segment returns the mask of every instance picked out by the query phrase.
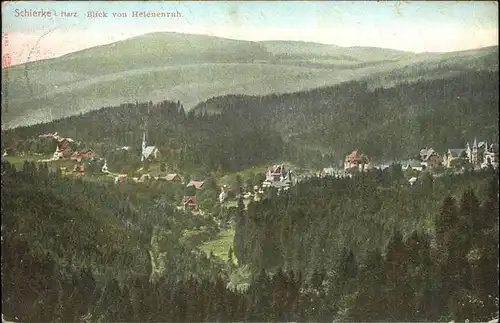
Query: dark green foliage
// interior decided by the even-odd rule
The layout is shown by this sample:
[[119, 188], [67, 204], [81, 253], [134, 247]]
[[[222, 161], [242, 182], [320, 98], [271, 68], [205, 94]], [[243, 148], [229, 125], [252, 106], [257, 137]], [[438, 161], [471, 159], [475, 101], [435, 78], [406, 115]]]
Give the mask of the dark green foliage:
[[[482, 188], [496, 175], [488, 171], [449, 177], [433, 178], [432, 186], [404, 185], [393, 177], [394, 169], [381, 172], [370, 172], [347, 179], [316, 178], [299, 184], [287, 193], [268, 198], [257, 204], [250, 203], [248, 211], [236, 218], [235, 250], [240, 263], [249, 264], [257, 271], [285, 268], [306, 274], [310, 291], [317, 295], [313, 302], [321, 309], [316, 320], [327, 320], [334, 316], [344, 320], [388, 320], [392, 321], [435, 320], [453, 317], [460, 319], [492, 316], [494, 301], [498, 295], [487, 283], [497, 272], [498, 255], [491, 250], [499, 250], [492, 233], [498, 230], [490, 212], [481, 207], [479, 201], [484, 200], [484, 204], [495, 211], [497, 203], [492, 182], [487, 190]], [[450, 304], [465, 304], [464, 297], [468, 299], [469, 309], [451, 309]], [[441, 199], [447, 194], [462, 195], [461, 204], [458, 208], [451, 196]], [[490, 252], [483, 248], [484, 243], [491, 247]], [[482, 256], [473, 261], [474, 253]]]
[[[109, 160], [109, 166], [116, 171], [129, 172], [130, 162], [123, 162], [123, 158], [132, 158], [114, 150], [123, 146], [132, 146], [130, 153], [135, 159], [139, 157], [145, 118], [149, 111], [149, 121], [146, 133], [148, 145], [156, 145], [161, 151], [164, 162], [174, 169], [216, 171], [235, 171], [281, 158], [303, 167], [319, 168], [336, 163], [356, 147], [375, 159], [382, 161], [413, 157], [421, 148], [430, 145], [440, 153], [451, 147], [462, 147], [466, 141], [475, 136], [489, 142], [496, 141], [498, 132], [498, 72], [470, 71], [444, 79], [419, 80], [412, 83], [402, 83], [389, 88], [369, 88], [366, 82], [356, 81], [343, 83], [335, 86], [288, 94], [274, 94], [261, 97], [234, 95], [212, 98], [185, 113], [180, 102], [165, 101], [154, 105], [148, 103], [124, 104], [119, 107], [108, 107], [83, 114], [29, 127], [22, 127], [2, 132], [2, 148], [13, 148], [19, 152], [54, 152], [55, 146], [50, 139], [36, 137], [41, 133], [57, 131], [61, 134], [81, 141]], [[221, 113], [216, 115], [206, 114], [205, 107], [217, 106]], [[395, 172], [394, 177], [402, 175]]]
[[202, 252], [194, 253], [192, 249], [203, 241], [194, 242], [198, 237], [183, 237], [187, 229], [201, 231], [207, 240], [217, 234], [217, 225], [210, 220], [178, 212], [167, 204], [173, 201], [163, 192], [170, 182], [157, 188], [125, 184], [116, 186], [107, 182], [97, 183], [63, 177], [58, 173], [49, 173], [44, 163], [38, 167], [26, 161], [21, 172], [10, 164], [2, 162], [2, 282], [5, 287], [3, 307], [6, 315], [18, 316], [22, 321], [77, 321], [89, 313], [113, 321], [121, 321], [131, 319], [124, 314], [136, 303], [127, 297], [122, 287], [137, 277], [149, 280], [151, 273], [151, 260], [147, 250], [155, 250], [152, 245], [152, 236], [156, 237], [158, 248], [167, 248], [167, 256], [163, 265], [171, 280], [179, 280], [189, 276], [213, 278], [223, 274], [223, 265], [209, 261]]
[[[17, 148], [17, 152], [54, 152], [56, 149], [39, 149], [31, 144], [32, 138], [36, 138], [48, 144], [54, 144], [54, 140], [37, 137], [43, 133], [57, 131], [62, 135], [84, 142], [87, 147], [92, 147], [99, 155], [108, 159], [108, 165], [112, 171], [128, 173], [141, 167], [148, 168], [148, 161], [140, 165], [140, 153], [145, 116], [150, 115], [146, 134], [147, 144], [156, 146], [161, 152], [163, 161], [175, 169], [180, 169], [214, 171], [218, 168], [225, 171], [233, 171], [281, 157], [283, 146], [281, 136], [271, 128], [267, 121], [250, 121], [236, 111], [214, 116], [205, 115], [197, 116], [190, 114], [186, 119], [179, 103], [164, 101], [151, 107], [147, 102], [135, 105], [129, 104], [113, 108], [109, 107], [83, 114], [29, 127], [22, 127], [2, 132], [2, 147]], [[131, 147], [129, 151], [119, 149], [124, 146]]]
[[165, 172], [166, 170], [166, 166], [165, 162], [161, 162], [160, 165], [160, 172]]
[[439, 152], [443, 152], [452, 147], [463, 147], [466, 141], [476, 136], [490, 142], [498, 139], [498, 105], [499, 101], [498, 72], [483, 72], [469, 71], [444, 79], [419, 80], [411, 83], [402, 83], [389, 88], [370, 89], [366, 83], [358, 81], [348, 82], [332, 87], [320, 88], [305, 92], [257, 97], [234, 95], [214, 98], [198, 105], [195, 109], [202, 110], [206, 107], [215, 106], [224, 112], [237, 110], [248, 118], [266, 120], [273, 124], [286, 141], [293, 144], [285, 150], [286, 158], [299, 164], [320, 164], [323, 155], [329, 154], [328, 163], [335, 163], [356, 148], [381, 160], [395, 160], [395, 158], [411, 158], [423, 147], [430, 145]]

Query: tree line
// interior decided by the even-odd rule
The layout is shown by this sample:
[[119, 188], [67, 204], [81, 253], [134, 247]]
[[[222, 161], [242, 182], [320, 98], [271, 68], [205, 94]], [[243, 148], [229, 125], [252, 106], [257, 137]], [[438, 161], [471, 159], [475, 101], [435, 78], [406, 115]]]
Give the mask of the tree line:
[[322, 304], [330, 317], [357, 321], [388, 320], [392, 321], [485, 320], [494, 316], [498, 305], [498, 294], [495, 283], [498, 273], [498, 175], [491, 170], [480, 173], [469, 173], [459, 176], [449, 176], [442, 180], [423, 176], [412, 186], [401, 181], [397, 171], [389, 170], [385, 172], [376, 171], [356, 176], [352, 179], [317, 179], [297, 185], [286, 193], [273, 192], [261, 203], [251, 203], [246, 210], [237, 214], [234, 250], [240, 264], [247, 264], [255, 271], [265, 270], [271, 272], [278, 270], [301, 272], [308, 280], [317, 281], [322, 290]]

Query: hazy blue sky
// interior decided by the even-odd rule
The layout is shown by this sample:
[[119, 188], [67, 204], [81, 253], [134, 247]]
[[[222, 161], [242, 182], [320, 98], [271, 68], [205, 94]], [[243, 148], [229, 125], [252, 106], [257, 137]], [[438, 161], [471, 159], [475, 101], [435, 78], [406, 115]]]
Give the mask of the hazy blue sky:
[[[343, 46], [377, 46], [418, 52], [427, 51], [451, 51], [482, 47], [498, 44], [498, 4], [494, 2], [416, 2], [407, 2], [263, 2], [7, 2], [2, 4], [2, 19], [4, 38], [6, 33], [9, 40], [7, 51], [11, 53], [14, 63], [25, 62], [29, 52], [38, 41], [31, 60], [57, 56], [85, 48], [103, 44], [150, 32], [161, 31], [170, 31], [203, 34], [246, 40], [268, 40], [272, 39], [312, 41]], [[132, 11], [165, 12], [180, 12], [183, 17], [171, 18], [142, 18], [132, 17]], [[16, 10], [48, 10], [59, 16], [45, 17], [16, 17]], [[108, 18], [89, 18], [86, 13], [91, 10], [106, 11]], [[76, 12], [78, 17], [60, 17], [60, 11]], [[124, 12], [128, 14], [128, 18], [114, 18], [112, 12]], [[51, 32], [40, 39], [47, 31]]]

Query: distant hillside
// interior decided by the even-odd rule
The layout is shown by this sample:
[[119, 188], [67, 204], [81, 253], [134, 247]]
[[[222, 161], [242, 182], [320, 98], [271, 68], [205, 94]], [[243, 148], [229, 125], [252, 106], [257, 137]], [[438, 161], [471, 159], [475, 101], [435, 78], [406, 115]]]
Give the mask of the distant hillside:
[[[450, 147], [462, 147], [476, 136], [490, 142], [498, 139], [498, 123], [499, 83], [498, 72], [480, 72], [470, 71], [450, 75], [445, 79], [433, 78], [427, 79], [421, 78], [412, 82], [403, 82], [388, 88], [377, 88], [373, 90], [369, 81], [355, 81], [309, 91], [259, 97], [253, 96], [229, 96], [212, 98], [194, 108], [197, 112], [224, 112], [230, 110], [237, 110], [245, 114], [246, 118], [266, 120], [283, 136], [284, 140], [297, 146], [334, 154], [338, 161], [352, 149], [358, 148], [380, 159], [411, 158], [422, 147], [431, 146], [439, 151], [443, 151]], [[311, 156], [304, 155], [304, 161], [311, 160]]]
[[[478, 71], [467, 71], [441, 78], [418, 79], [411, 82], [401, 81], [390, 88], [374, 87], [367, 81], [354, 81], [307, 91], [262, 96], [232, 95], [211, 98], [186, 113], [181, 102], [146, 103], [135, 105], [131, 104], [105, 108], [43, 124], [17, 128], [2, 132], [2, 148], [11, 148], [20, 152], [39, 152], [45, 145], [36, 137], [41, 133], [57, 131], [76, 140], [80, 140], [106, 158], [111, 164], [122, 163], [124, 156], [114, 156], [115, 148], [125, 146], [135, 147], [130, 154], [138, 160], [144, 122], [149, 109], [148, 143], [167, 153], [162, 156], [171, 169], [187, 171], [239, 171], [249, 167], [284, 160], [299, 166], [323, 167], [329, 164], [336, 164], [353, 149], [358, 148], [379, 161], [408, 159], [414, 157], [422, 147], [431, 146], [441, 153], [450, 147], [459, 148], [475, 138], [491, 142], [498, 141], [498, 107], [499, 101], [498, 72]], [[138, 161], [131, 158], [131, 165]]]
[[[302, 42], [279, 41], [263, 42], [240, 41], [208, 36], [171, 33], [152, 33], [118, 42], [88, 49], [56, 58], [16, 66], [3, 70], [6, 88], [2, 105], [2, 128], [6, 128], [32, 124], [72, 115], [105, 106], [118, 105], [128, 102], [152, 100], [158, 102], [166, 99], [183, 101], [186, 110], [211, 97], [229, 94], [264, 95], [274, 93], [286, 93], [317, 88], [357, 79], [376, 73], [387, 73], [397, 68], [408, 66], [415, 60], [424, 64], [426, 59], [440, 57], [433, 54], [416, 54], [376, 48], [345, 48], [337, 46]], [[479, 50], [478, 69], [489, 68], [490, 61], [480, 57]], [[476, 54], [469, 56], [474, 60]]]
[[388, 61], [406, 59], [421, 56], [418, 54], [390, 49], [370, 47], [344, 47], [310, 42], [292, 41], [263, 41], [262, 43], [269, 52], [276, 56], [289, 57], [293, 57], [312, 58], [317, 57], [335, 59], [356, 62], [379, 61], [386, 60]]

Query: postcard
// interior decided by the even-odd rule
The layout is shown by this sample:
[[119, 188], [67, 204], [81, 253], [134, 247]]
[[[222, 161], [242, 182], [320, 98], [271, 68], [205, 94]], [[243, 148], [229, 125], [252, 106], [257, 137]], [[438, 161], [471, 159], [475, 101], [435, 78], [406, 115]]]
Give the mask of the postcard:
[[499, 141], [498, 2], [486, 1], [2, 1], [1, 196], [2, 218], [2, 322], [214, 322], [469, 321], [498, 322], [498, 189]]

